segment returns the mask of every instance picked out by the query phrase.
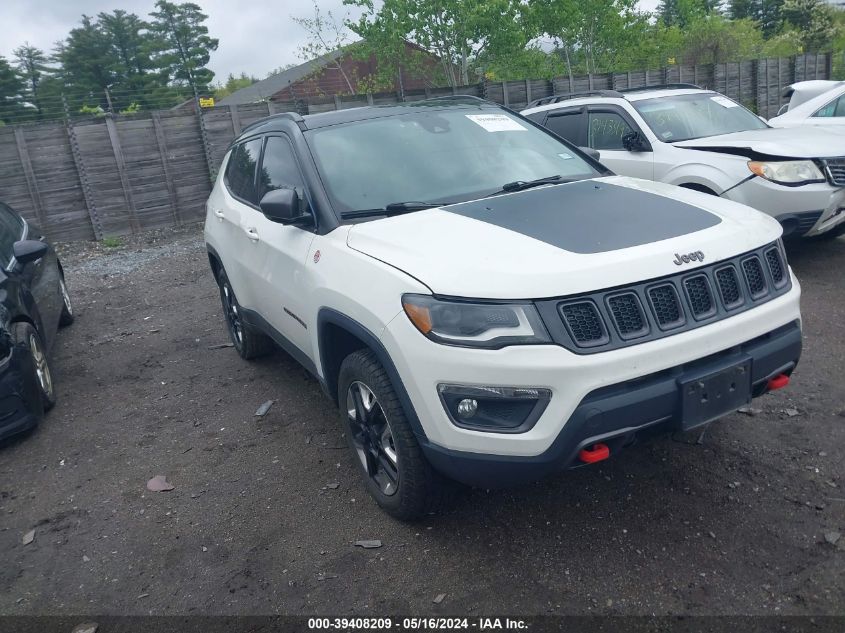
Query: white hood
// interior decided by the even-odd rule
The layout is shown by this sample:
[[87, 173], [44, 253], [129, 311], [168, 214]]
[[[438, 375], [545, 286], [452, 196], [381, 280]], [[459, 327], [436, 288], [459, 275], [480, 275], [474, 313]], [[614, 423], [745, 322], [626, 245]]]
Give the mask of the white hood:
[[[357, 224], [348, 232], [347, 245], [410, 274], [439, 295], [496, 299], [547, 298], [603, 289], [673, 274], [725, 259], [777, 240], [782, 230], [775, 220], [744, 205], [665, 184], [617, 176], [539, 188], [478, 201]], [[702, 252], [704, 260], [675, 265], [676, 254], [683, 255]], [[655, 208], [665, 215], [655, 216]], [[659, 225], [649, 224], [657, 217]]]
[[765, 128], [684, 141], [672, 143], [677, 147], [700, 149], [738, 148], [750, 150], [756, 153], [770, 156], [788, 158], [821, 158], [845, 156], [845, 138], [842, 133], [832, 132], [827, 129], [805, 128]]

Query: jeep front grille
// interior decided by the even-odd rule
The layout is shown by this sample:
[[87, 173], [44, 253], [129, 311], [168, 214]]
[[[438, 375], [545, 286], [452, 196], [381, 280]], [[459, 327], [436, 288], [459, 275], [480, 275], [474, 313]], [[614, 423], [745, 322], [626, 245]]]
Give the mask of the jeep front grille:
[[753, 308], [787, 292], [792, 287], [784, 255], [779, 245], [775, 243], [743, 255], [699, 267], [693, 270], [620, 288], [613, 288], [577, 297], [537, 301], [537, 306], [555, 342], [577, 353], [588, 354], [637, 344], [696, 328]]
[[715, 275], [720, 295], [726, 309], [730, 310], [735, 308], [742, 304], [744, 300], [736, 270], [733, 266], [729, 265], [716, 270]]
[[623, 339], [635, 338], [648, 333], [648, 325], [639, 299], [635, 293], [631, 292], [621, 294], [608, 297], [607, 302], [617, 330]]
[[845, 157], [827, 159], [823, 161], [827, 169], [827, 174], [831, 184], [839, 186], [845, 186]]
[[674, 285], [670, 283], [660, 285], [649, 288], [648, 293], [652, 311], [659, 327], [663, 329], [670, 329], [684, 324], [684, 316], [678, 294]]
[[574, 303], [570, 303], [561, 307], [561, 313], [571, 336], [579, 346], [599, 345], [607, 341], [607, 335], [601, 318], [595, 304], [590, 301], [582, 301]]
[[757, 298], [766, 294], [767, 290], [767, 283], [760, 260], [757, 256], [752, 256], [742, 261], [742, 265], [745, 276], [752, 298]]

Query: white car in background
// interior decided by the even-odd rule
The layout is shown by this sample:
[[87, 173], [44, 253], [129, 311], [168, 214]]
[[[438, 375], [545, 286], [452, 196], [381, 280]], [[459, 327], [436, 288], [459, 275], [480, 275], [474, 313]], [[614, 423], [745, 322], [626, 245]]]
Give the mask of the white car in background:
[[769, 120], [769, 124], [775, 127], [790, 127], [802, 125], [831, 126], [842, 126], [845, 132], [845, 81], [828, 81], [816, 80], [796, 83], [788, 88], [785, 95], [790, 97], [790, 103], [783, 108], [779, 115]]
[[533, 102], [522, 114], [576, 145], [599, 150], [603, 163], [618, 174], [677, 185], [749, 205], [774, 217], [782, 224], [785, 236], [836, 236], [845, 232], [845, 136], [819, 128], [775, 129], [741, 105], [719, 93], [684, 84], [622, 91], [605, 90], [576, 95], [552, 96]]

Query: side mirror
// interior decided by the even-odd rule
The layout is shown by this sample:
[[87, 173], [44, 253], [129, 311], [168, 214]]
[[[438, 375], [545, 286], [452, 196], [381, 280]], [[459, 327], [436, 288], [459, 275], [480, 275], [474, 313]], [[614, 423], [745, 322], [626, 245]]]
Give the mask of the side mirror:
[[283, 188], [269, 191], [264, 195], [259, 204], [260, 211], [271, 221], [286, 225], [307, 225], [313, 222], [312, 216], [307, 213], [303, 214], [301, 210], [301, 199], [294, 188]]
[[623, 147], [628, 151], [633, 152], [637, 152], [646, 151], [647, 146], [645, 141], [639, 132], [633, 131], [623, 135], [622, 140]]
[[19, 264], [25, 264], [36, 261], [48, 253], [49, 247], [47, 243], [37, 240], [23, 240], [14, 243], [13, 248], [13, 253], [15, 258]]
[[588, 147], [578, 147], [581, 151], [596, 161], [600, 161], [600, 153], [598, 150]]

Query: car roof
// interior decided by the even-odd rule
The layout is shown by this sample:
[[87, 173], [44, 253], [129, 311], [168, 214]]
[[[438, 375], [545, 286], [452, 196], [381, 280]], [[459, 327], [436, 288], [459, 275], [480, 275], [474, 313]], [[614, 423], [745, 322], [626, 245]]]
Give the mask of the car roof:
[[800, 120], [808, 117], [831, 102], [845, 93], [845, 82], [831, 82], [833, 86], [828, 86], [828, 90], [795, 105], [790, 102], [790, 108], [784, 113], [775, 118], [782, 120], [789, 120], [793, 119]]
[[305, 115], [289, 112], [281, 113], [264, 118], [246, 127], [236, 139], [255, 134], [286, 130], [293, 121], [303, 131], [352, 122], [412, 113], [424, 110], [506, 110], [503, 106], [474, 96], [456, 95], [424, 100], [385, 105], [364, 106]]
[[654, 87], [622, 91], [599, 91], [595, 93], [569, 98], [565, 95], [561, 95], [553, 102], [530, 107], [523, 110], [521, 114], [528, 114], [565, 107], [599, 103], [607, 103], [634, 102], [661, 97], [697, 94], [718, 94], [713, 91], [700, 88], [691, 88]]

